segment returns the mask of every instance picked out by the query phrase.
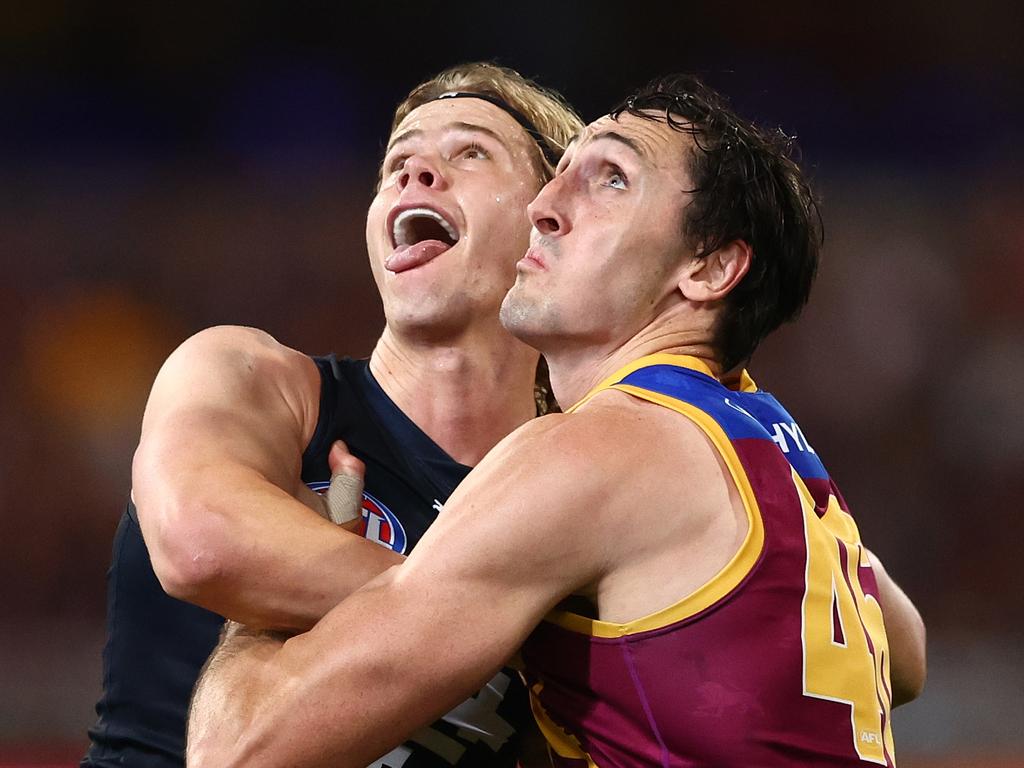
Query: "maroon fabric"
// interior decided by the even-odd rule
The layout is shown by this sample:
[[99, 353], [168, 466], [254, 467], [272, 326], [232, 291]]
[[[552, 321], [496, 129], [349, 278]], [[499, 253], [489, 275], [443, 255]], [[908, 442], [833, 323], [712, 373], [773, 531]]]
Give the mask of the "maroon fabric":
[[[747, 438], [733, 442], [757, 499], [765, 528], [763, 554], [742, 583], [728, 596], [701, 613], [662, 628], [615, 639], [585, 636], [544, 621], [522, 649], [529, 684], [543, 684], [538, 700], [552, 720], [573, 735], [600, 768], [636, 768], [640, 766], [865, 766], [855, 752], [850, 708], [847, 704], [803, 696], [802, 603], [805, 583], [806, 551], [802, 510], [786, 459], [771, 440]], [[830, 492], [839, 496], [830, 480], [807, 482], [822, 515]], [[877, 586], [869, 568], [859, 569], [865, 591], [877, 595]], [[554, 757], [556, 766], [577, 767], [581, 762]]]

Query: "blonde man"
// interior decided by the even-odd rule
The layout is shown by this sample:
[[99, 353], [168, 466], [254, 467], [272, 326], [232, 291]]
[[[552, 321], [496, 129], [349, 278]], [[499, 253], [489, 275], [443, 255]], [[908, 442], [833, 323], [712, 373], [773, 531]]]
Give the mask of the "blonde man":
[[[218, 326], [191, 337], [166, 361], [153, 386], [133, 467], [133, 498], [118, 530], [111, 574], [103, 694], [85, 766], [126, 765], [165, 768], [182, 765], [187, 703], [200, 668], [215, 645], [224, 618], [280, 635], [242, 633], [243, 655], [313, 625], [340, 600], [411, 551], [462, 477], [504, 436], [537, 414], [534, 385], [539, 354], [504, 331], [497, 314], [529, 235], [525, 207], [553, 172], [553, 164], [582, 123], [559, 97], [507, 69], [488, 64], [469, 64], [449, 70], [416, 88], [397, 109], [387, 157], [367, 220], [366, 237], [370, 263], [384, 306], [386, 325], [369, 361], [307, 356], [254, 329]], [[499, 674], [481, 694], [377, 764], [403, 766], [512, 764], [511, 724], [522, 692], [508, 674]], [[357, 536], [310, 510], [324, 506], [314, 491], [353, 461], [331, 446], [341, 439], [367, 468], [361, 515], [345, 523]]]

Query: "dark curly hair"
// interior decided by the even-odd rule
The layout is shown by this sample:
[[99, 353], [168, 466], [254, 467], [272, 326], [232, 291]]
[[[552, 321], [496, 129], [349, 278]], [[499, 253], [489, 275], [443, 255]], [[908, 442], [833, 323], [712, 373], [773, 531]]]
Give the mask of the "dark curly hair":
[[681, 224], [686, 243], [701, 259], [733, 241], [742, 240], [750, 246], [753, 256], [749, 271], [725, 299], [725, 309], [716, 328], [715, 344], [726, 371], [749, 359], [762, 339], [785, 322], [795, 318], [806, 303], [816, 273], [823, 236], [819, 207], [794, 157], [794, 138], [780, 131], [767, 132], [734, 114], [725, 98], [692, 75], [675, 74], [657, 78], [626, 99], [610, 113], [617, 120], [624, 112], [643, 119], [658, 120], [693, 137], [693, 147], [688, 151], [687, 166], [694, 187]]

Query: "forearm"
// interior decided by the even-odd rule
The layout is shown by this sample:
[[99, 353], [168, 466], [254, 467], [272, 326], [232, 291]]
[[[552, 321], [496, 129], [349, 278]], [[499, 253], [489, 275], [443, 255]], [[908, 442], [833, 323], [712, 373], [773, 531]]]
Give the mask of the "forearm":
[[190, 761], [190, 767], [305, 768], [319, 766], [363, 768], [424, 725], [430, 723], [482, 685], [502, 664], [491, 656], [502, 643], [479, 641], [455, 643], [449, 632], [456, 620], [442, 607], [426, 610], [427, 598], [419, 589], [407, 593], [390, 589], [393, 571], [351, 597], [308, 633], [289, 640], [260, 669], [245, 691], [252, 707], [233, 707], [219, 728], [206, 730], [203, 743], [191, 747], [203, 760]]
[[220, 479], [219, 489], [205, 496], [199, 491], [188, 503], [194, 506], [181, 512], [164, 512], [164, 519], [180, 519], [160, 547], [152, 547], [155, 568], [169, 593], [252, 627], [305, 631], [353, 591], [401, 560], [401, 556], [334, 525], [291, 496], [262, 480], [234, 478], [230, 472]]
[[247, 548], [236, 547], [231, 568], [224, 570], [219, 577], [202, 586], [195, 602], [225, 616], [253, 627], [302, 632], [311, 628], [335, 606], [376, 576], [402, 560], [401, 556], [361, 537], [332, 525], [307, 529], [304, 524], [288, 529], [276, 525], [263, 528], [252, 526], [248, 540], [253, 545]]

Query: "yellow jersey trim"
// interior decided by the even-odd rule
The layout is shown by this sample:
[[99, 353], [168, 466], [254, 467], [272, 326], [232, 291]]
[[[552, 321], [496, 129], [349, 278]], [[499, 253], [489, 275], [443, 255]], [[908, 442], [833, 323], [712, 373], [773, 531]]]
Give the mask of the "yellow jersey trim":
[[[734, 447], [722, 428], [708, 413], [690, 404], [665, 395], [629, 385], [615, 383], [637, 369], [656, 364], [666, 364], [710, 374], [707, 367], [694, 358], [672, 355], [655, 355], [635, 362], [604, 382], [573, 408], [578, 408], [601, 390], [611, 388], [668, 408], [690, 419], [705, 433], [722, 457], [739, 492], [748, 519], [748, 531], [738, 550], [720, 571], [690, 594], [666, 608], [625, 623], [607, 622], [556, 609], [546, 616], [547, 621], [574, 632], [604, 638], [617, 638], [661, 628], [676, 623], [704, 611], [731, 593], [744, 579], [759, 559], [764, 543], [764, 524], [755, 495]], [[695, 360], [700, 366], [691, 365]]]
[[658, 353], [640, 358], [624, 366], [591, 389], [584, 397], [564, 412], [570, 413], [578, 409], [602, 391], [609, 388], [630, 374], [640, 369], [655, 365], [666, 365], [691, 369], [711, 377], [715, 378], [710, 368], [701, 359], [687, 355], [678, 355], [666, 353]]
[[599, 768], [588, 753], [584, 751], [577, 738], [570, 734], [562, 727], [552, 720], [540, 702], [539, 697], [543, 687], [543, 683], [537, 683], [532, 687], [529, 697], [531, 709], [535, 720], [550, 749], [560, 757], [586, 761], [587, 768]]

